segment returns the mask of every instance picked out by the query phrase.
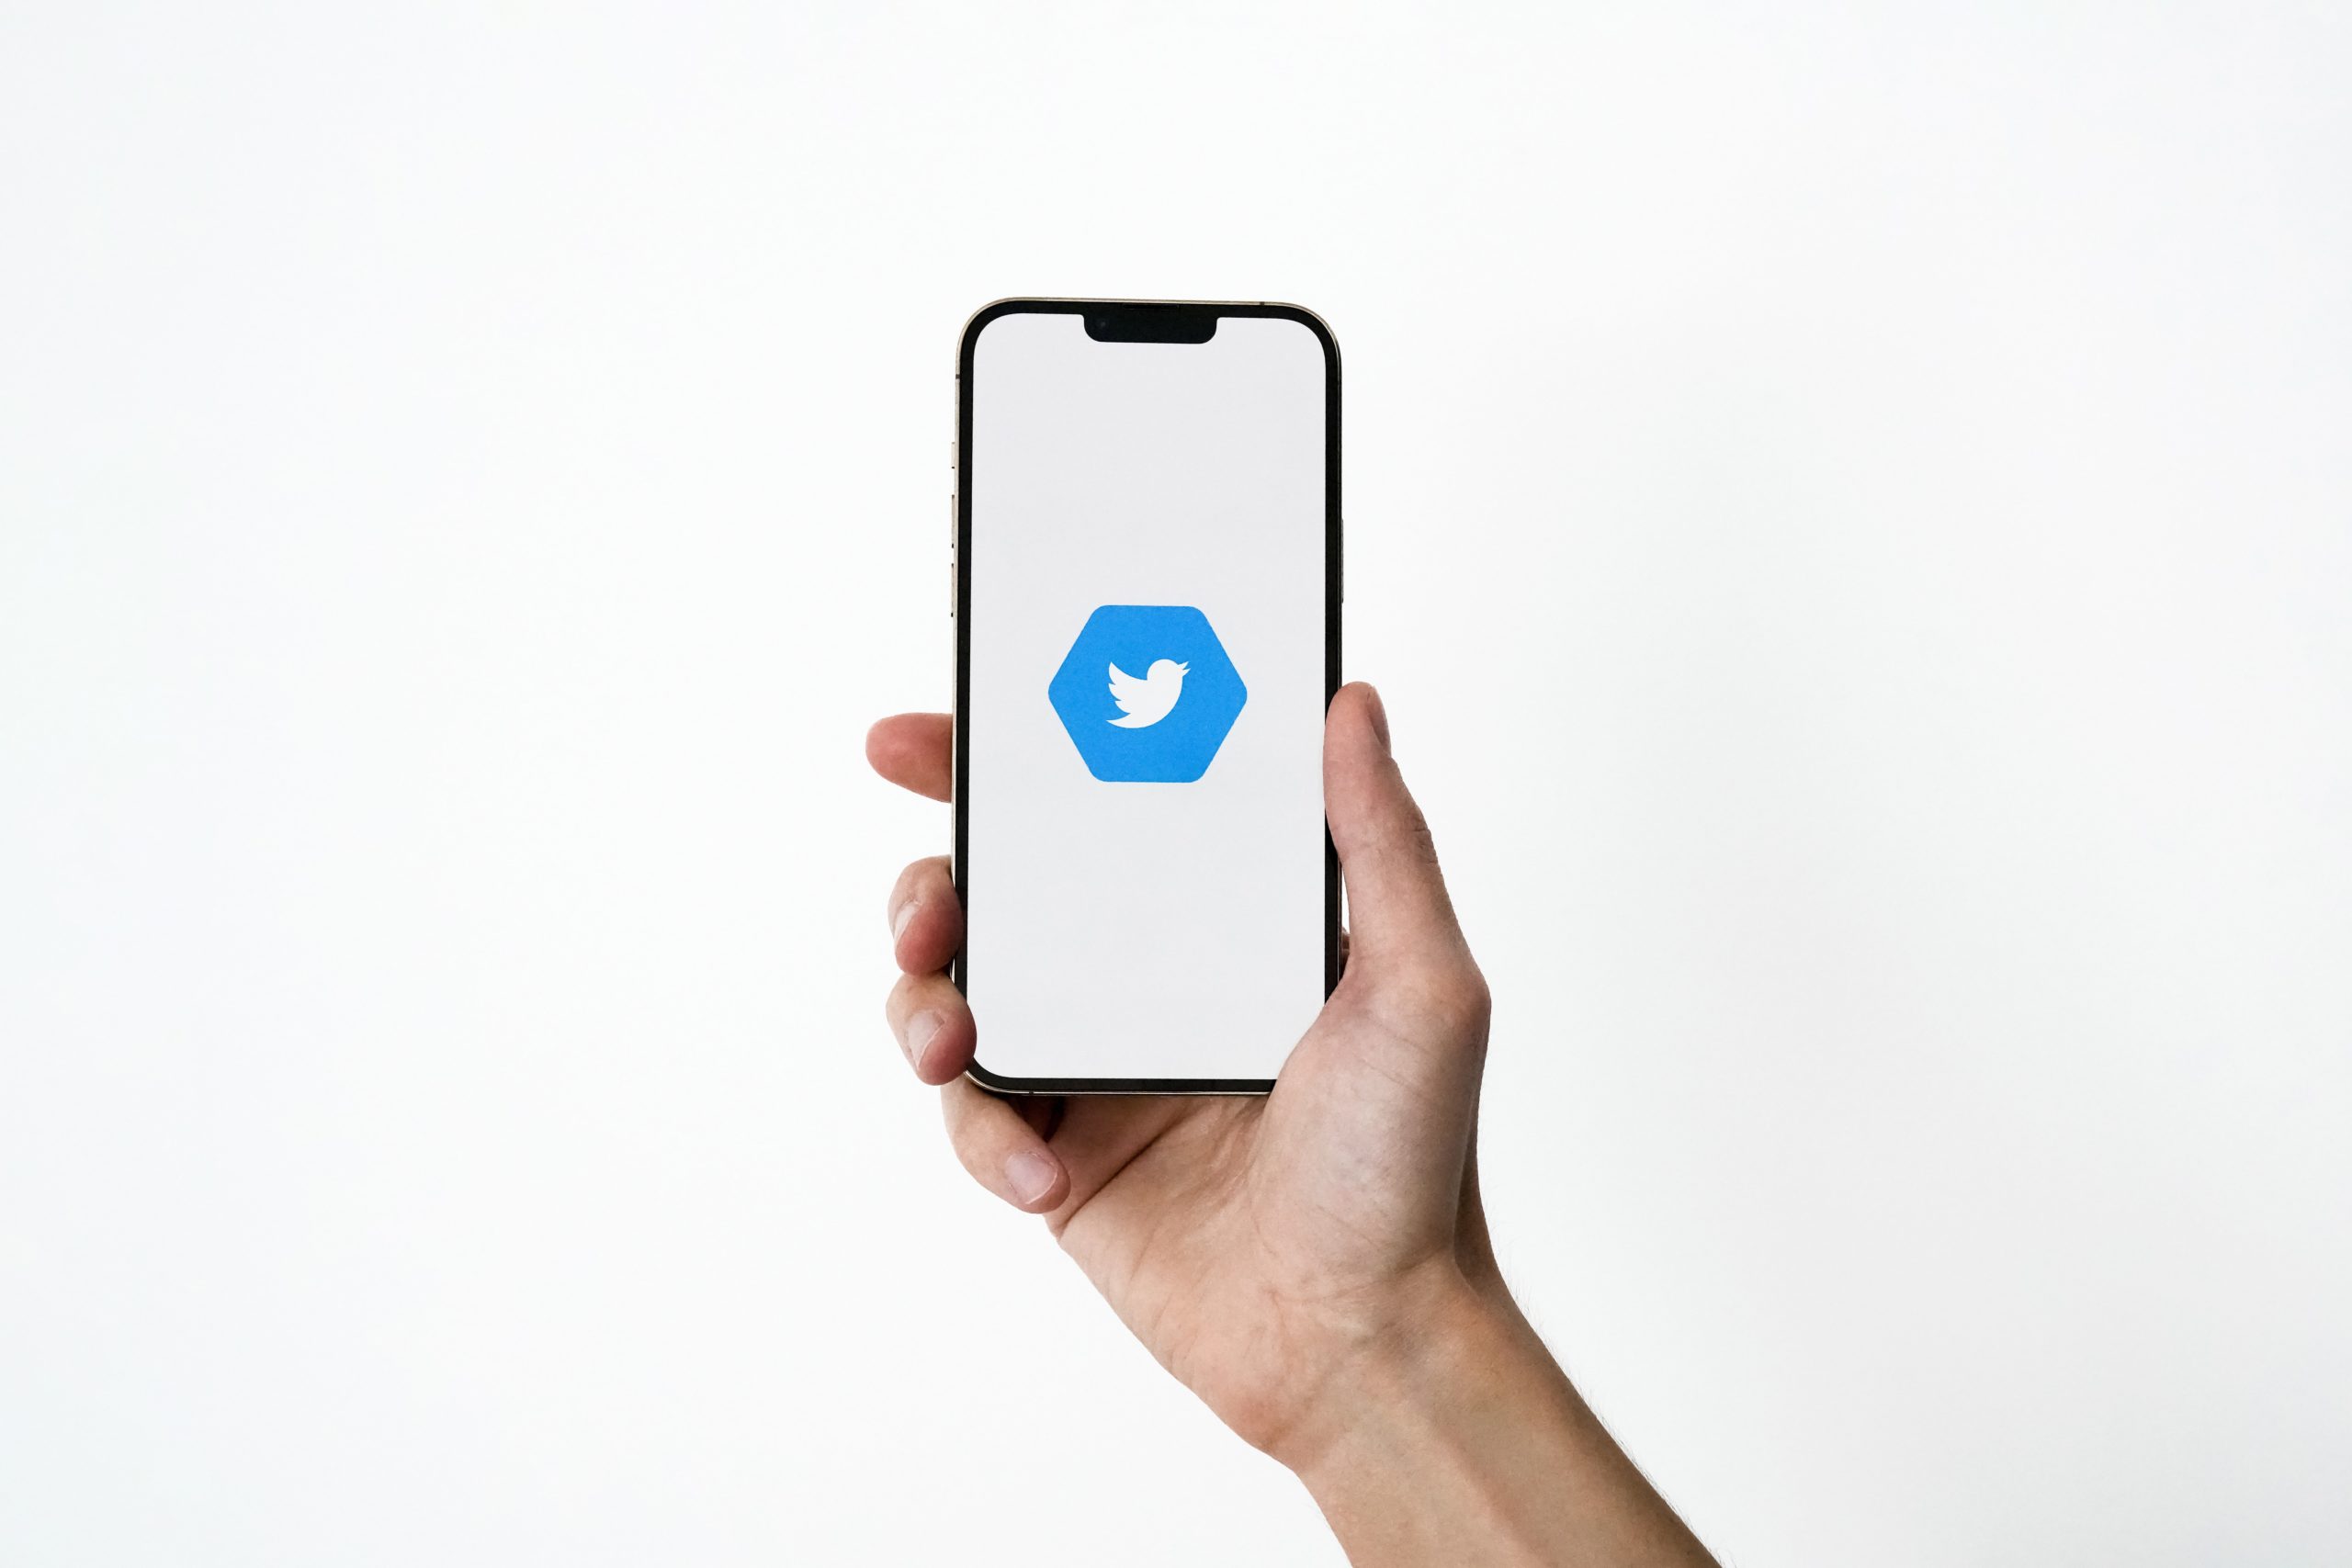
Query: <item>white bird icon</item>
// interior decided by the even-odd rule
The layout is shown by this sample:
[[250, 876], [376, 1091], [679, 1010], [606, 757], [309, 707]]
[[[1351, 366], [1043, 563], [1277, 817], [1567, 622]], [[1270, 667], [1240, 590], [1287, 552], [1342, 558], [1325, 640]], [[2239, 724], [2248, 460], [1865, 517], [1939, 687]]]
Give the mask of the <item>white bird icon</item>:
[[1107, 721], [1114, 726], [1130, 728], [1147, 728], [1165, 718], [1177, 704], [1189, 665], [1160, 658], [1153, 662], [1143, 679], [1126, 674], [1114, 664], [1108, 665], [1110, 693], [1124, 716]]

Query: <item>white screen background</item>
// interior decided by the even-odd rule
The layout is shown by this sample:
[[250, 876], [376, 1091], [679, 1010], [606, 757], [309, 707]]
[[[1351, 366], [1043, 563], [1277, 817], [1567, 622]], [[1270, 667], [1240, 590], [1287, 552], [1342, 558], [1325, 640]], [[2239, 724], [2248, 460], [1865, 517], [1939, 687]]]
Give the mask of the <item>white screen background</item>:
[[[1324, 839], [1319, 769], [1325, 672], [1325, 367], [1320, 342], [1304, 323], [1280, 318], [1225, 317], [1205, 344], [1096, 343], [1077, 314], [1011, 313], [983, 326], [975, 350], [972, 389], [970, 632], [967, 983], [987, 1070], [1013, 1077], [1271, 1078], [1322, 1003]], [[1102, 783], [1091, 775], [1046, 695], [1047, 685], [1091, 612], [1104, 604], [1192, 605], [1204, 612], [1248, 688], [1248, 701], [1204, 777], [1190, 784]]]

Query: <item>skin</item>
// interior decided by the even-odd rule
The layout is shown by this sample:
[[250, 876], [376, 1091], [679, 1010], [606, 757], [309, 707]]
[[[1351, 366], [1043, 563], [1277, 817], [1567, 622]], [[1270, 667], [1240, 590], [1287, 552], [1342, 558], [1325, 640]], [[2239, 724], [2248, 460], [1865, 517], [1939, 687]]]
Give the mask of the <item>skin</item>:
[[[944, 857], [916, 861], [899, 877], [888, 905], [899, 978], [887, 1003], [889, 1023], [918, 1079], [940, 1088], [950, 1139], [972, 1178], [1013, 1206], [1038, 1215], [1137, 1338], [1235, 1431], [1301, 1476], [1355, 1563], [1374, 1568], [1430, 1564], [1709, 1564], [1711, 1559], [1603, 1430], [1517, 1308], [1497, 1269], [1478, 1197], [1474, 1141], [1489, 1013], [1488, 989], [1455, 921], [1428, 829], [1394, 761], [1384, 705], [1370, 686], [1351, 684], [1329, 708], [1324, 762], [1326, 807], [1353, 919], [1343, 978], [1264, 1098], [1002, 1098], [964, 1078], [978, 1038], [970, 1010], [943, 971], [964, 940], [962, 913]], [[868, 758], [884, 778], [939, 801], [952, 789], [949, 716], [913, 713], [883, 720], [868, 734]]]

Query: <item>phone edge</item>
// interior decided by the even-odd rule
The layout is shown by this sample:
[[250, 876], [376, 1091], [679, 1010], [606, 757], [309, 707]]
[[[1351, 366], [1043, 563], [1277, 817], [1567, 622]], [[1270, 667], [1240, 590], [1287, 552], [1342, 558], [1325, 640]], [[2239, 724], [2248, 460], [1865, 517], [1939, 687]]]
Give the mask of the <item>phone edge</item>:
[[[1341, 624], [1344, 597], [1344, 526], [1341, 512], [1341, 360], [1335, 334], [1319, 315], [1306, 308], [1281, 301], [1144, 300], [1090, 298], [1010, 297], [993, 300], [972, 313], [959, 333], [955, 372], [956, 429], [953, 464], [955, 536], [951, 565], [956, 650], [951, 795], [954, 827], [951, 880], [968, 919], [968, 820], [966, 807], [968, 746], [972, 424], [971, 374], [979, 333], [990, 321], [1015, 313], [1080, 314], [1091, 304], [1177, 305], [1213, 310], [1220, 314], [1294, 320], [1313, 333], [1323, 351], [1325, 370], [1326, 541], [1325, 545], [1326, 706], [1335, 697], [1340, 682]], [[1262, 1096], [1272, 1092], [1276, 1079], [1011, 1077], [990, 1072], [975, 1058], [964, 1077], [991, 1093], [1011, 1096]], [[1327, 998], [1339, 982], [1340, 883], [1337, 852], [1325, 824], [1325, 992]], [[950, 980], [961, 994], [966, 987], [965, 954], [960, 947], [950, 964]]]

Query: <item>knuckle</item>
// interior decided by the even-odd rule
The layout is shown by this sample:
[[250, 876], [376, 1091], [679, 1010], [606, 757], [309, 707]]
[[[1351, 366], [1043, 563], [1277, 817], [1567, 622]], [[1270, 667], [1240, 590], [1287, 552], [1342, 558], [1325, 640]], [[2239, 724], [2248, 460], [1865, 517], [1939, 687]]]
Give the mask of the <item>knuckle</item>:
[[1483, 976], [1465, 953], [1462, 962], [1422, 973], [1398, 987], [1392, 1001], [1399, 1019], [1408, 1021], [1414, 1032], [1453, 1039], [1484, 1039], [1491, 1018], [1491, 995]]
[[1483, 1035], [1492, 1020], [1492, 996], [1490, 988], [1482, 974], [1474, 968], [1466, 1014]]
[[1449, 976], [1438, 988], [1437, 1010], [1442, 1021], [1456, 1032], [1483, 1033], [1491, 1017], [1491, 994], [1483, 976], [1475, 964], [1465, 963], [1458, 972]]
[[1404, 827], [1403, 836], [1405, 852], [1419, 863], [1433, 866], [1439, 862], [1433, 834], [1424, 815], [1416, 807], [1409, 812]]
[[1375, 825], [1366, 840], [1368, 847], [1382, 857], [1417, 865], [1436, 865], [1437, 852], [1433, 835], [1426, 818], [1417, 806], [1407, 804], [1389, 820]]

